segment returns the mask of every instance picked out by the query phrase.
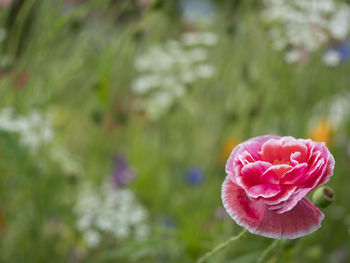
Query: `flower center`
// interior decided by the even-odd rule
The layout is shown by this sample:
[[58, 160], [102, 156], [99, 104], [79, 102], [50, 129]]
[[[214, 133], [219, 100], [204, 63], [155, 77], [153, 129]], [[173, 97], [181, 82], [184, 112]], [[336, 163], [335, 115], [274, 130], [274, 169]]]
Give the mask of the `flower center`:
[[286, 160], [274, 160], [273, 165], [278, 165], [285, 164], [290, 165], [290, 162]]

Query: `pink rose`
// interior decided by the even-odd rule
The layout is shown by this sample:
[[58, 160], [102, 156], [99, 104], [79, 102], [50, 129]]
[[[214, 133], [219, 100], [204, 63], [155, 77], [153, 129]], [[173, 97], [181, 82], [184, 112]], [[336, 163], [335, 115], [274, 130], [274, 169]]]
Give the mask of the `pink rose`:
[[328, 182], [333, 173], [335, 161], [332, 155], [328, 150], [324, 143], [319, 143], [303, 139], [296, 139], [292, 137], [269, 136], [254, 137], [238, 145], [232, 152], [227, 162], [226, 167], [227, 176], [222, 187], [222, 198], [224, 206], [229, 214], [238, 224], [252, 233], [272, 238], [283, 239], [294, 239], [308, 234], [319, 228], [324, 217], [323, 213], [305, 196], [317, 187]]

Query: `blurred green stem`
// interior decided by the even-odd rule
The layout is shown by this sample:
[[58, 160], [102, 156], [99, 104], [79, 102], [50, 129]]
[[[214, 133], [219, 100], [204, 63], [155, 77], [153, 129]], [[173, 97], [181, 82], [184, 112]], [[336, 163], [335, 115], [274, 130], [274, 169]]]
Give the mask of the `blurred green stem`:
[[281, 240], [277, 239], [275, 240], [264, 250], [262, 254], [259, 258], [257, 262], [258, 263], [262, 263], [267, 261], [265, 260], [267, 260], [270, 253], [277, 247], [280, 242], [280, 241]]
[[205, 254], [201, 257], [198, 259], [196, 263], [201, 263], [203, 262], [214, 255], [215, 254], [223, 249], [227, 246], [231, 244], [233, 242], [240, 239], [242, 237], [248, 232], [246, 229], [244, 229], [237, 235], [232, 237], [226, 241], [220, 244], [213, 249], [209, 252]]
[[21, 7], [19, 12], [15, 20], [13, 28], [13, 35], [10, 36], [9, 43], [9, 49], [8, 53], [11, 57], [15, 58], [19, 51], [20, 41], [21, 43], [21, 37], [23, 33], [26, 23], [28, 23], [28, 19], [32, 10], [33, 9], [36, 2], [36, 0], [27, 0], [29, 1], [25, 1]]

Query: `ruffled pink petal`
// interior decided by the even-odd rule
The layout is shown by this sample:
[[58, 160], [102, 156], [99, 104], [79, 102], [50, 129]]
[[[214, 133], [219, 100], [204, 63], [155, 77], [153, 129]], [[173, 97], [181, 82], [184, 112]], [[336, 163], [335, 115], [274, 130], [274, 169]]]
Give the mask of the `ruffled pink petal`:
[[263, 161], [267, 161], [271, 163], [289, 163], [290, 161], [291, 155], [298, 152], [300, 154], [294, 156], [296, 162], [302, 162], [306, 160], [308, 150], [303, 140], [297, 140], [292, 137], [284, 137], [278, 140], [271, 139], [264, 143], [260, 154]]
[[261, 177], [263, 181], [267, 183], [277, 184], [281, 181], [280, 180], [284, 175], [284, 174], [293, 169], [294, 168], [289, 165], [283, 164], [279, 165], [275, 165], [271, 166], [263, 173]]
[[308, 166], [306, 163], [302, 163], [295, 166], [283, 175], [282, 179], [280, 181], [281, 184], [288, 184], [299, 185], [304, 183], [308, 178], [306, 172]]
[[266, 198], [270, 198], [275, 196], [281, 192], [282, 188], [282, 186], [275, 184], [259, 184], [261, 185], [256, 185], [249, 188], [247, 192], [249, 196], [249, 197], [256, 198], [261, 197]]
[[322, 185], [328, 182], [330, 178], [333, 174], [333, 172], [335, 164], [335, 160], [332, 154], [328, 153], [328, 155], [327, 168], [325, 174], [321, 180], [320, 181], [318, 185]]
[[278, 139], [282, 137], [271, 135], [267, 135], [265, 136], [261, 136], [253, 138], [242, 143], [236, 146], [231, 153], [226, 165], [225, 169], [227, 174], [233, 174], [234, 172], [234, 160], [237, 159], [238, 155], [241, 154], [246, 151], [249, 153], [254, 160], [260, 160], [260, 156], [259, 153], [263, 144], [268, 140], [271, 139]]
[[312, 187], [312, 185], [315, 185], [315, 181], [317, 180], [320, 181], [327, 168], [326, 165], [326, 160], [322, 159], [319, 159], [316, 164], [306, 173], [307, 179], [305, 183], [304, 187]]
[[294, 155], [294, 160], [298, 161], [299, 163], [304, 162], [306, 161], [308, 150], [307, 146], [305, 144], [305, 140], [300, 139], [296, 139], [292, 137], [282, 137], [282, 144], [285, 152], [290, 156], [294, 153], [299, 153], [298, 155]]
[[290, 198], [295, 192], [295, 191], [297, 188], [296, 186], [288, 185], [284, 185], [282, 191], [277, 195], [273, 197], [266, 199], [265, 200], [265, 204], [270, 205], [276, 205], [284, 202]]
[[255, 162], [256, 161], [251, 155], [248, 151], [244, 151], [243, 153], [239, 154], [238, 155], [238, 159], [241, 163], [241, 164], [245, 165], [249, 163]]
[[249, 187], [262, 183], [261, 176], [268, 168], [272, 166], [270, 163], [259, 161], [256, 162], [247, 164], [241, 169], [240, 173], [236, 178], [236, 182], [242, 187], [248, 188]]
[[311, 148], [310, 149], [309, 157], [307, 161], [308, 164], [310, 168], [311, 168], [318, 163], [317, 162], [321, 159], [328, 160], [329, 155], [331, 155], [328, 150], [325, 144], [321, 142], [312, 142], [310, 145]]
[[262, 200], [253, 202], [249, 199], [244, 190], [232, 182], [228, 176], [227, 176], [222, 186], [222, 198], [224, 206], [233, 219], [240, 225], [243, 226], [260, 222], [263, 216], [263, 214], [266, 209], [264, 204]]
[[248, 151], [253, 157], [256, 160], [260, 160], [260, 152], [262, 147], [265, 142], [271, 139], [273, 139], [277, 140], [281, 138], [280, 136], [270, 135], [266, 135], [264, 136], [260, 136], [252, 138], [242, 143], [235, 148], [236, 149], [237, 147], [237, 151], [236, 154], [238, 154], [244, 151]]
[[[323, 179], [322, 175], [317, 177], [315, 176], [316, 177], [314, 181], [312, 179], [312, 184], [306, 185], [302, 188], [301, 188], [290, 198], [282, 205], [278, 207], [273, 207], [271, 208], [276, 209], [276, 213], [282, 214], [294, 208], [300, 200], [317, 187], [321, 185], [321, 183], [320, 183]], [[323, 165], [323, 170], [319, 172], [321, 173], [319, 174], [324, 174], [326, 171], [327, 167]], [[333, 173], [333, 169], [331, 172]]]
[[301, 154], [300, 152], [296, 152], [292, 154], [291, 153], [290, 160], [291, 165], [295, 166], [297, 165], [301, 162], [300, 159]]
[[261, 154], [260, 152], [261, 158], [261, 160], [272, 163], [272, 164], [277, 161], [283, 161], [283, 160], [287, 162], [289, 159], [289, 155], [288, 158], [285, 158], [283, 150], [283, 147], [280, 140], [272, 139], [271, 139], [264, 143], [264, 144], [262, 147]]
[[322, 154], [320, 151], [315, 151], [309, 158], [308, 162], [307, 162], [309, 166], [310, 167], [314, 167], [320, 159]]
[[302, 199], [313, 189], [307, 188], [303, 189], [299, 189], [287, 200], [286, 201], [275, 206], [270, 206], [270, 210], [271, 209], [275, 210], [276, 213], [281, 214], [289, 211], [293, 209], [301, 199]]
[[237, 224], [247, 229], [249, 232], [267, 237], [281, 239], [294, 239], [308, 234], [313, 232], [320, 227], [322, 221], [324, 216], [311, 202], [308, 198], [303, 198], [292, 210], [282, 214], [277, 214], [266, 206], [262, 200], [252, 200], [248, 198], [244, 190], [232, 182], [229, 177], [226, 177], [222, 189], [222, 198], [224, 206], [231, 217], [235, 220]]
[[270, 213], [266, 213], [265, 216], [266, 220], [271, 220], [272, 222], [275, 218], [275, 225], [280, 226], [280, 229], [275, 231], [280, 234], [282, 238], [293, 239], [309, 234], [313, 232], [319, 228], [324, 217], [323, 213], [316, 207], [314, 205], [308, 198], [304, 197], [304, 198], [300, 200], [296, 206], [291, 210], [282, 214], [277, 214], [270, 210], [269, 209]]
[[320, 149], [321, 154], [320, 158], [312, 168], [309, 172], [309, 178], [305, 184], [304, 187], [310, 187], [314, 189], [320, 185], [324, 184], [328, 182], [333, 173], [335, 162], [333, 155], [329, 152], [324, 143], [319, 143], [318, 146], [324, 148]]

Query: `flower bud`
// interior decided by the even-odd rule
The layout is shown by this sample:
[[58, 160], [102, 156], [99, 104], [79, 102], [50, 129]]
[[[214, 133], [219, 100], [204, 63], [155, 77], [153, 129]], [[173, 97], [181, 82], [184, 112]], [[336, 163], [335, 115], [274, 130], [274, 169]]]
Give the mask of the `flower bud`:
[[314, 193], [312, 197], [313, 203], [317, 206], [321, 208], [325, 208], [329, 206], [334, 200], [335, 196], [333, 189], [327, 186], [321, 186], [323, 187], [319, 187]]

